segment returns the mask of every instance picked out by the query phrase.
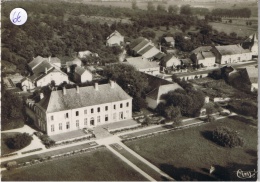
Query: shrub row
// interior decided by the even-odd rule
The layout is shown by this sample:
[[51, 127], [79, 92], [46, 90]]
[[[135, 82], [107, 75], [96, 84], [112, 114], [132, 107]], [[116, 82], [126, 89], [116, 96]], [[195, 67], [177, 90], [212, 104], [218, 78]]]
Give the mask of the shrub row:
[[30, 161], [24, 162], [17, 164], [17, 162], [15, 161], [8, 162], [6, 165], [7, 169], [10, 170], [16, 168], [25, 167], [40, 163], [50, 161], [54, 159], [57, 159], [63, 157], [67, 157], [73, 155], [82, 153], [87, 152], [89, 152], [100, 149], [105, 148], [105, 146], [103, 145], [92, 148], [87, 148], [79, 150], [72, 151], [67, 153], [65, 153], [58, 155], [54, 156], [50, 156], [42, 158], [34, 159]]
[[143, 128], [145, 126], [142, 125], [137, 126], [132, 128], [126, 128], [112, 131], [110, 133], [114, 135], [114, 134], [123, 132], [127, 131], [131, 131], [135, 130], [139, 128]]
[[1, 156], [1, 158], [10, 157], [11, 156], [18, 155], [18, 153], [13, 153], [9, 154], [5, 154]]
[[84, 137], [68, 141], [64, 141], [60, 143], [54, 144], [50, 146], [45, 146], [48, 148], [57, 147], [58, 146], [65, 145], [78, 142], [86, 140], [89, 140], [96, 137], [95, 136], [94, 133], [92, 136]]
[[29, 153], [42, 150], [42, 148], [39, 148], [35, 149], [23, 152], [21, 153], [24, 154]]

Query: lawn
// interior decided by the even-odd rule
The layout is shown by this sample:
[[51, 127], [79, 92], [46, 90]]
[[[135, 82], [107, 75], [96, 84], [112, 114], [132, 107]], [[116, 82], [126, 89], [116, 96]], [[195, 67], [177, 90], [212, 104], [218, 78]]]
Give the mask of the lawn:
[[2, 180], [11, 181], [75, 181], [142, 181], [146, 180], [145, 178], [135, 171], [130, 167], [119, 159], [106, 149], [96, 151], [82, 154], [51, 161], [35, 165], [29, 167], [21, 168], [9, 171], [2, 172]]
[[[236, 176], [236, 170], [241, 169], [244, 171], [257, 169], [257, 128], [251, 125], [243, 118], [235, 116], [235, 117], [223, 119], [212, 123], [209, 123], [196, 127], [175, 131], [154, 137], [148, 138], [127, 142], [125, 144], [165, 172], [177, 180], [189, 180], [193, 179], [202, 180], [239, 180]], [[214, 130], [218, 126], [227, 126], [236, 130], [245, 138], [245, 146], [241, 148], [225, 148], [218, 145], [208, 139], [210, 131]], [[215, 175], [209, 175], [208, 171], [211, 165], [214, 165], [216, 169]]]
[[2, 133], [1, 136], [1, 155], [12, 153], [21, 149], [11, 149], [7, 146], [5, 142], [6, 140], [6, 139], [11, 138], [20, 132], [11, 132], [9, 133]]

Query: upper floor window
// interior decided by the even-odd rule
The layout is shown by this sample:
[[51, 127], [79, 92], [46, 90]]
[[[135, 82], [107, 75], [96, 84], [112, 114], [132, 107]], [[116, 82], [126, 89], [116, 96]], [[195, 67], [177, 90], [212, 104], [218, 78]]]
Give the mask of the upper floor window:
[[100, 112], [100, 107], [98, 107], [97, 110], [97, 112]]
[[108, 106], [105, 106], [105, 110], [107, 111], [108, 110]]
[[116, 109], [116, 105], [114, 105], [114, 109]]
[[84, 114], [87, 114], [87, 110], [84, 110]]
[[67, 112], [65, 115], [65, 118], [69, 118], [69, 114]]
[[126, 106], [129, 107], [129, 102], [128, 103], [127, 101]]
[[79, 111], [76, 111], [76, 116], [79, 116]]
[[123, 106], [122, 102], [120, 105], [120, 108], [124, 107]]
[[51, 116], [51, 120], [53, 121], [54, 120], [54, 116]]
[[91, 112], [92, 113], [94, 113], [94, 109], [92, 107]]

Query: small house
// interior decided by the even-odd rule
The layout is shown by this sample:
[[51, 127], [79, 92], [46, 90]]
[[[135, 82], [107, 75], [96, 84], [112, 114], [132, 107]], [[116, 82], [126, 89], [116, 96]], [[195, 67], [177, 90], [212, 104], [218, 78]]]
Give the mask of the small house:
[[122, 36], [119, 32], [115, 30], [113, 33], [108, 36], [106, 41], [106, 45], [110, 47], [115, 46], [121, 46], [124, 42], [124, 36]]
[[92, 78], [92, 73], [89, 71], [81, 67], [75, 67], [74, 74], [73, 73], [74, 77], [74, 81], [78, 83], [83, 83], [88, 81], [92, 81], [93, 77]]

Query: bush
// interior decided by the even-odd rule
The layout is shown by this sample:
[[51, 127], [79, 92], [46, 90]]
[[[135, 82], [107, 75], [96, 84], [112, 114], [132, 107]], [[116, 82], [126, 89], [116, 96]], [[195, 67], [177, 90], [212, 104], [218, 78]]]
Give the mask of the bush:
[[244, 145], [244, 139], [240, 136], [239, 136], [238, 132], [231, 129], [227, 127], [217, 127], [213, 132], [212, 137], [213, 141], [217, 143], [222, 146], [226, 147], [230, 147], [230, 148], [242, 146]]
[[22, 134], [20, 133], [11, 138], [8, 138], [6, 141], [7, 146], [12, 149], [21, 149], [29, 145], [31, 142], [33, 138], [28, 133], [24, 133]]
[[241, 101], [233, 100], [229, 103], [228, 107], [233, 111], [246, 116], [251, 116], [255, 118], [257, 118], [258, 110], [257, 104], [253, 103], [249, 101]]

